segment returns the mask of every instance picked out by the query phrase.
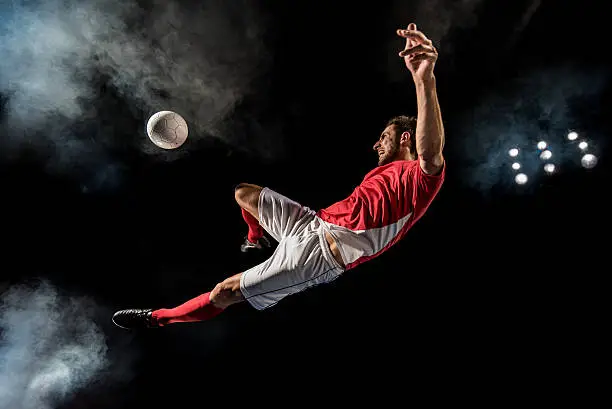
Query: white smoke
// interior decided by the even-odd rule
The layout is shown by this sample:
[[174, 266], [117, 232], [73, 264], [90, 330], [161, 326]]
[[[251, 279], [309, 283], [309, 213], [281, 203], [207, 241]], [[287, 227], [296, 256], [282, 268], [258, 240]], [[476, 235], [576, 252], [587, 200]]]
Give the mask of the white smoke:
[[61, 295], [58, 289], [46, 282], [40, 282], [33, 285], [29, 284], [18, 285], [10, 288], [2, 295], [0, 307], [0, 409], [51, 409], [70, 399], [73, 394], [87, 387], [109, 367], [107, 356], [108, 350], [104, 334], [92, 318], [95, 308], [93, 302], [86, 298]]
[[[4, 112], [1, 149], [4, 157], [26, 148], [51, 159], [51, 167], [61, 169], [98, 166], [104, 170], [113, 165], [111, 151], [133, 148], [149, 153], [160, 152], [145, 139], [144, 126], [149, 116], [158, 110], [167, 109], [179, 112], [189, 122], [191, 142], [213, 135], [217, 136], [225, 118], [251, 89], [253, 79], [263, 71], [268, 55], [262, 47], [262, 22], [250, 2], [246, 1], [225, 2], [220, 0], [202, 2], [196, 6], [174, 1], [100, 0], [22, 0], [0, 4], [0, 101]], [[125, 107], [117, 107], [120, 114], [99, 109], [99, 105], [111, 93], [125, 101]]]

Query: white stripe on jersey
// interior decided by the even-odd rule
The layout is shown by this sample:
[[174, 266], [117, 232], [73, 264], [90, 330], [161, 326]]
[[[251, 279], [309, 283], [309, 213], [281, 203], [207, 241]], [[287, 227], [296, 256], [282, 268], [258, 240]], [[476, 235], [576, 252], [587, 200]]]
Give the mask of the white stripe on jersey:
[[381, 227], [362, 230], [353, 230], [327, 222], [324, 222], [330, 233], [334, 238], [338, 246], [345, 265], [348, 265], [363, 257], [374, 255], [384, 249], [400, 232], [410, 219], [412, 214], [411, 212], [394, 223]]

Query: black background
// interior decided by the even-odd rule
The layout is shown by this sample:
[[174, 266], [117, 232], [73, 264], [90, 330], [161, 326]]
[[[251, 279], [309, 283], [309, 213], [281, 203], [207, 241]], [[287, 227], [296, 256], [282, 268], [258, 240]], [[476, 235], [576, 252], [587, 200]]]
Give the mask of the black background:
[[[324, 207], [347, 196], [377, 162], [372, 147], [389, 116], [416, 113], [415, 94], [410, 76], [394, 53], [404, 46], [394, 31], [410, 22], [410, 3], [291, 2], [261, 2], [267, 19], [266, 44], [274, 62], [230, 116], [256, 118], [260, 130], [236, 120], [246, 141], [274, 127], [281, 136], [268, 140], [268, 157], [213, 139], [201, 144], [177, 160], [165, 161], [127, 150], [115, 153], [126, 166], [124, 181], [114, 190], [86, 194], [75, 179], [48, 174], [38, 160], [26, 153], [1, 169], [4, 246], [3, 286], [42, 276], [68, 292], [93, 296], [110, 314], [99, 318], [116, 359], [130, 360], [133, 376], [126, 382], [107, 381], [67, 402], [65, 408], [203, 407], [221, 405], [371, 404], [381, 407], [422, 399], [499, 403], [533, 393], [558, 398], [577, 391], [579, 385], [598, 386], [594, 370], [602, 359], [605, 287], [609, 217], [606, 142], [610, 128], [610, 94], [607, 85], [571, 105], [572, 124], [597, 138], [599, 165], [590, 171], [575, 166], [550, 177], [536, 176], [523, 189], [512, 184], [510, 170], [502, 183], [483, 190], [465, 181], [478, 120], [476, 107], [491, 94], [507, 95], [515, 78], [549, 68], [571, 65], [578, 71], [607, 70], [608, 22], [604, 13], [589, 1], [543, 1], [524, 28], [515, 31], [530, 2], [484, 2], [475, 24], [453, 30], [437, 44], [441, 55], [435, 71], [446, 134], [447, 181], [437, 199], [403, 241], [382, 256], [353, 270], [334, 282], [288, 298], [270, 310], [256, 311], [246, 304], [237, 305], [210, 322], [131, 333], [112, 326], [110, 316], [114, 310], [131, 307], [171, 307], [210, 289], [219, 281], [265, 259], [268, 254], [243, 255], [238, 249], [246, 231], [233, 195], [233, 187], [242, 181], [268, 186], [314, 209]], [[100, 108], [140, 123], [111, 89], [100, 97]], [[533, 122], [546, 126], [536, 111]], [[415, 21], [424, 30], [434, 23]], [[505, 136], [490, 134], [491, 141]]]

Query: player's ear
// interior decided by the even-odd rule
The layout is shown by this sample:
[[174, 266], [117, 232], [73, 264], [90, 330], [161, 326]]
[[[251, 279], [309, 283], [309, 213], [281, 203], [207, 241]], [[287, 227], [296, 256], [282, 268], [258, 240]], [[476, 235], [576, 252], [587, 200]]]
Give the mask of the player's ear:
[[410, 134], [407, 130], [400, 135], [400, 144], [407, 146], [411, 145], [410, 144]]

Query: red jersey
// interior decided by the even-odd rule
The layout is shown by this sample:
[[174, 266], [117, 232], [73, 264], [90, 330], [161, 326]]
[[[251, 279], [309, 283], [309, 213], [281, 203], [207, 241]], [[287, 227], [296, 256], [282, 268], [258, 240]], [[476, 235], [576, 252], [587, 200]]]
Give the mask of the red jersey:
[[337, 243], [347, 270], [379, 255], [402, 238], [406, 233], [425, 212], [443, 184], [445, 173], [445, 166], [438, 175], [429, 175], [423, 172], [417, 160], [406, 161], [402, 160], [377, 167], [368, 173], [363, 180], [347, 198], [317, 212], [317, 216], [324, 221], [330, 233]]

